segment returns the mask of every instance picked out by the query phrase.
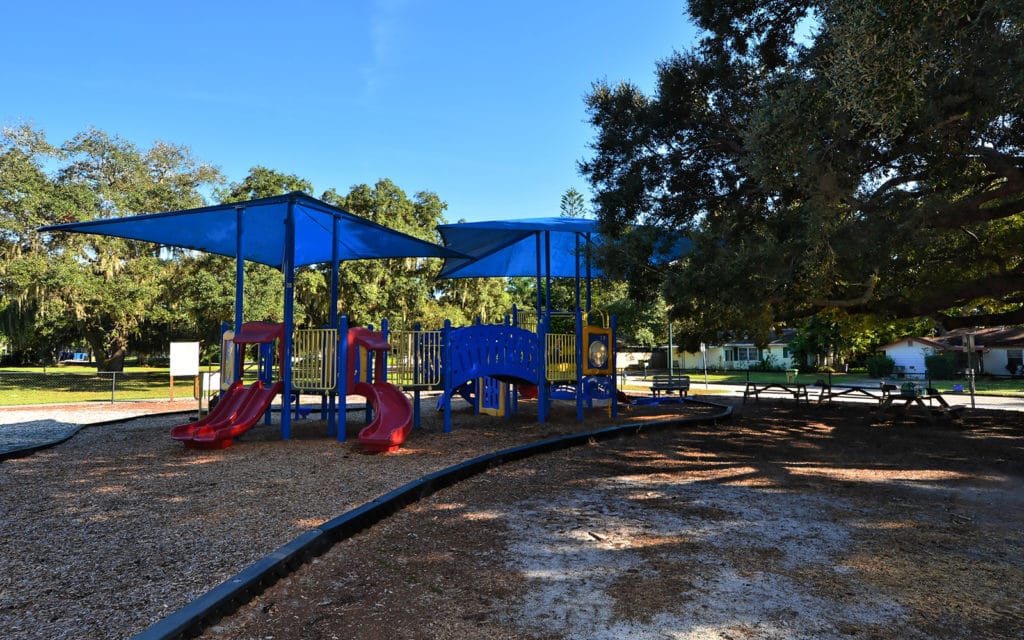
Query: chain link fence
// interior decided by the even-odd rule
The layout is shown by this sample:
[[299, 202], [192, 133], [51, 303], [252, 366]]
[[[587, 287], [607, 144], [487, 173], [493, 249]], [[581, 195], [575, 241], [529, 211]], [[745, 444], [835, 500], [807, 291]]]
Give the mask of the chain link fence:
[[[0, 405], [14, 405], [95, 401], [106, 401], [110, 402], [145, 399], [165, 399], [170, 397], [170, 382], [167, 372], [80, 372], [50, 371], [44, 372], [0, 372]], [[175, 397], [191, 397], [193, 393], [193, 378], [182, 378], [175, 387]]]

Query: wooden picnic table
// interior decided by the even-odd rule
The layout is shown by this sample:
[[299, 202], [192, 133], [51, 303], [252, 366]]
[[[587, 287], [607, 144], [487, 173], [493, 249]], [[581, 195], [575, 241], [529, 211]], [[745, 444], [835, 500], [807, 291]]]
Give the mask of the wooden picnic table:
[[854, 386], [837, 388], [829, 385], [823, 385], [818, 399], [819, 404], [826, 399], [830, 404], [832, 399], [845, 396], [862, 396], [881, 403], [887, 394], [884, 389], [872, 390], [868, 388], [859, 386]]
[[961, 412], [965, 409], [965, 405], [950, 405], [936, 389], [928, 388], [924, 394], [913, 394], [889, 393], [883, 399], [875, 414], [876, 418], [883, 418], [894, 413], [907, 416], [911, 409], [918, 409], [930, 423], [934, 423], [936, 418], [941, 418], [951, 421], [959, 421]]
[[799, 404], [801, 396], [805, 402], [809, 403], [809, 398], [806, 384], [800, 383], [763, 383], [747, 382], [743, 397], [744, 404], [751, 395], [755, 400], [759, 400], [762, 393], [779, 393], [792, 395]]

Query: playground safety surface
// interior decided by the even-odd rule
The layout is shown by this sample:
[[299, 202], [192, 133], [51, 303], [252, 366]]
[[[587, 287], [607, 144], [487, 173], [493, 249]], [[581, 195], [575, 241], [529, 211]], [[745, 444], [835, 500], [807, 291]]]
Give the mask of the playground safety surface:
[[[869, 424], [869, 408], [855, 405], [810, 406], [779, 402], [742, 406], [729, 422], [606, 442], [511, 463], [441, 491], [338, 545], [207, 630], [203, 638], [956, 638], [1020, 638], [1024, 619], [1024, 413], [973, 412], [964, 425]], [[579, 426], [568, 409], [556, 410], [555, 421], [538, 426], [528, 405], [512, 422], [460, 412], [448, 437], [429, 424], [393, 456], [361, 455], [356, 444], [328, 442], [311, 421], [297, 421], [293, 440], [283, 444], [272, 429], [259, 429], [226, 451], [188, 452], [167, 437], [169, 418], [151, 418], [87, 429], [57, 447], [0, 465], [4, 518], [0, 519], [0, 625], [11, 638], [126, 637], [180, 606], [310, 527], [421, 475], [496, 448], [601, 426], [607, 420], [596, 410]], [[632, 417], [644, 420], [702, 408], [638, 407]]]

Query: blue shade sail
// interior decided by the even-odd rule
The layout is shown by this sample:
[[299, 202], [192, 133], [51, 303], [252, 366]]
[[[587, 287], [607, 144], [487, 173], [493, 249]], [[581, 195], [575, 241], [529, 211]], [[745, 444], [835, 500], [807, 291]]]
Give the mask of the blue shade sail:
[[[596, 221], [576, 218], [537, 218], [486, 222], [476, 222], [442, 225], [438, 227], [446, 246], [470, 257], [468, 258], [447, 258], [439, 278], [503, 277], [531, 277], [541, 275], [556, 277], [573, 277], [586, 274], [586, 250], [588, 233], [592, 242], [600, 242]], [[546, 237], [550, 239], [550, 274], [548, 268]], [[540, 273], [538, 273], [538, 235], [540, 239]], [[591, 268], [592, 277], [602, 277], [597, 268]], [[579, 256], [579, 271], [577, 271], [577, 256]]]
[[[503, 277], [571, 277], [587, 275], [587, 245], [600, 246], [603, 241], [595, 220], [575, 218], [555, 217], [440, 225], [438, 229], [447, 247], [469, 257], [446, 258], [440, 278]], [[669, 262], [690, 251], [692, 244], [689, 239], [680, 237], [656, 257], [658, 262]], [[593, 263], [590, 270], [591, 277], [605, 277]], [[538, 246], [540, 269], [538, 273]]]
[[332, 263], [332, 236], [333, 220], [338, 218], [337, 255], [339, 260], [411, 257], [435, 257], [464, 258], [459, 252], [408, 235], [359, 217], [300, 192], [256, 200], [179, 211], [113, 218], [41, 227], [40, 231], [96, 234], [157, 243], [235, 257], [238, 228], [238, 211], [241, 211], [241, 251], [243, 259], [282, 269], [285, 252], [285, 229], [290, 202], [294, 219], [295, 266]]

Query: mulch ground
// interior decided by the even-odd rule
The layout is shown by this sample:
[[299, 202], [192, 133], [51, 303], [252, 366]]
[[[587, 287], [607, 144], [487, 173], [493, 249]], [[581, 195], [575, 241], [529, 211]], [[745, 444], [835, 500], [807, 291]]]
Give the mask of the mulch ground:
[[924, 422], [911, 418], [880, 422], [866, 405], [797, 405], [789, 401], [742, 405], [730, 422], [647, 434], [536, 457], [496, 468], [414, 504], [382, 523], [338, 545], [207, 630], [203, 638], [1024, 638], [1024, 413], [974, 411], [961, 424]]

